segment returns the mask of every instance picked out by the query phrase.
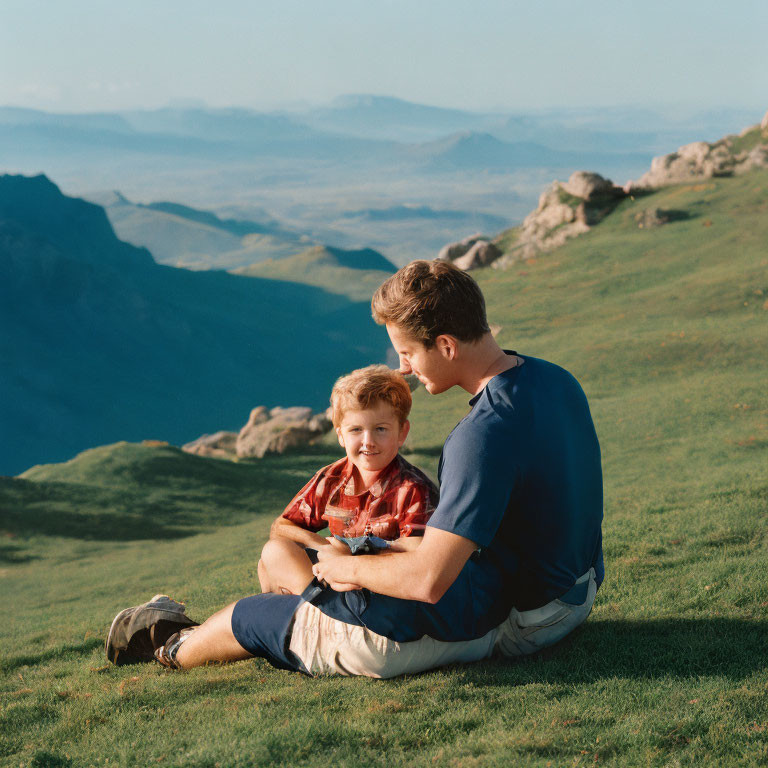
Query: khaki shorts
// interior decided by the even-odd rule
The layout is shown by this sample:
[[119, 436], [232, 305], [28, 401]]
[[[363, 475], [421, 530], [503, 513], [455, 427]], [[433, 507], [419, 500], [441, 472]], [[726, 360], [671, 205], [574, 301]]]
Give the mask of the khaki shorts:
[[289, 649], [301, 662], [307, 671], [314, 675], [356, 675], [383, 678], [416, 673], [453, 663], [466, 663], [488, 658], [495, 654], [510, 657], [534, 653], [561, 640], [586, 619], [592, 608], [597, 588], [593, 568], [576, 581], [576, 585], [588, 581], [586, 598], [582, 604], [574, 605], [557, 599], [540, 608], [522, 612], [513, 609], [506, 621], [480, 638], [467, 641], [445, 642], [425, 636], [416, 641], [400, 643], [378, 634], [365, 627], [348, 624], [325, 615], [311, 603], [305, 602], [296, 610]]

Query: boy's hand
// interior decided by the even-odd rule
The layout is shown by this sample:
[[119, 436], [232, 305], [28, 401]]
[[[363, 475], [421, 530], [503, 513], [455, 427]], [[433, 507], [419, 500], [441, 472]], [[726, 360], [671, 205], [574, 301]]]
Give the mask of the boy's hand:
[[333, 536], [326, 538], [326, 540], [333, 550], [334, 548], [338, 554], [350, 554], [350, 550], [348, 546], [345, 542], [339, 540]]

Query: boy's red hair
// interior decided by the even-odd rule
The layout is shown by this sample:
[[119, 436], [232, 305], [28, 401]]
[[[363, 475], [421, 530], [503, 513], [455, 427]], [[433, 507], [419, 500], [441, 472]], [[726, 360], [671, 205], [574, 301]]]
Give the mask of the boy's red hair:
[[339, 427], [347, 410], [364, 410], [372, 408], [382, 402], [392, 406], [401, 425], [407, 420], [412, 404], [410, 389], [402, 375], [384, 365], [372, 365], [354, 371], [338, 379], [333, 388], [331, 396], [332, 420], [335, 427]]

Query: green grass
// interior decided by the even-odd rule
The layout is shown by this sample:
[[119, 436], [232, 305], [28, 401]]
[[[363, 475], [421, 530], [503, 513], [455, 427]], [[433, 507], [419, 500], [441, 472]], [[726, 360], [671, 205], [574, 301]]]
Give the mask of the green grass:
[[368, 302], [376, 288], [395, 271], [381, 255], [374, 251], [347, 251], [321, 246], [315, 246], [296, 255], [275, 259], [268, 259], [232, 271], [237, 274], [293, 282], [305, 283], [322, 288], [332, 293], [341, 294], [354, 301]]
[[[0, 763], [15, 766], [146, 765], [201, 766], [548, 766], [760, 766], [768, 761], [768, 412], [765, 387], [768, 350], [768, 172], [755, 172], [741, 177], [672, 188], [623, 203], [593, 231], [545, 257], [504, 270], [474, 271], [486, 295], [491, 323], [501, 325], [501, 344], [560, 363], [579, 377], [589, 398], [603, 450], [606, 495], [604, 533], [607, 575], [588, 623], [562, 646], [521, 662], [494, 661], [393, 680], [319, 679], [273, 670], [261, 660], [171, 674], [155, 666], [108, 667], [101, 646], [115, 611], [164, 590], [188, 603], [191, 616], [201, 617], [237, 597], [257, 591], [256, 560], [272, 519], [312, 470], [339, 455], [331, 445], [246, 465], [199, 459], [168, 449], [123, 444], [90, 452], [68, 465], [41, 467], [1, 483], [3, 608], [0, 618]], [[458, 391], [434, 398], [416, 391], [409, 458], [434, 475], [442, 440], [467, 408], [468, 395]], [[652, 230], [638, 229], [634, 216], [648, 206], [688, 212], [689, 217]]]

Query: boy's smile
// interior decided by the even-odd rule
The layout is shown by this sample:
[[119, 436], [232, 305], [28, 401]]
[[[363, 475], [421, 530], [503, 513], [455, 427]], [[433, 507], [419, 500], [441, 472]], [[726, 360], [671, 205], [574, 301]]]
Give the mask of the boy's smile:
[[380, 401], [374, 408], [346, 411], [339, 426], [336, 430], [340, 445], [345, 448], [348, 458], [359, 471], [365, 484], [372, 476], [387, 467], [395, 457], [406, 438], [409, 428], [409, 423], [400, 424], [397, 414], [392, 406]]

